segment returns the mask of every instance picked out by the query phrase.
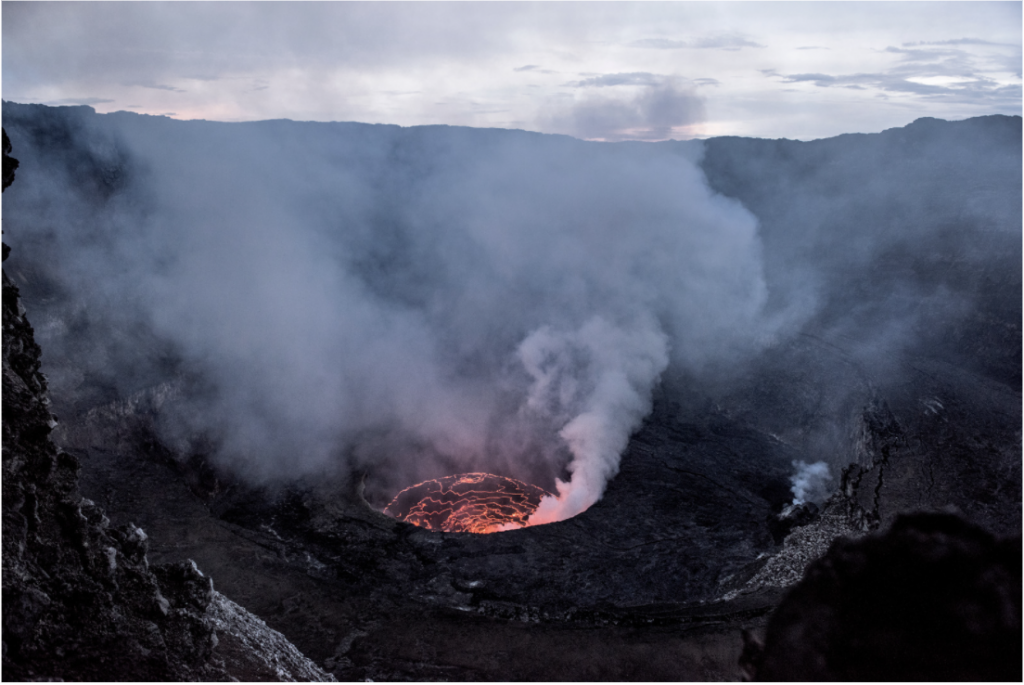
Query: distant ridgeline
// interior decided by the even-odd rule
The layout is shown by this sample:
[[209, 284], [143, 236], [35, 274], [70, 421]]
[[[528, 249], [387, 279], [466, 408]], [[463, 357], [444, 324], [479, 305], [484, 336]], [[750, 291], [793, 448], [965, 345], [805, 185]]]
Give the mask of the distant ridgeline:
[[[1021, 116], [992, 115], [953, 122], [927, 118], [877, 134], [851, 134], [807, 142], [729, 137], [706, 140], [702, 166], [714, 190], [739, 199], [759, 218], [765, 253], [765, 265], [775, 301], [783, 302], [811, 289], [819, 300], [815, 325], [838, 328], [857, 338], [865, 334], [852, 331], [890, 306], [892, 315], [906, 318], [923, 345], [934, 345], [1000, 381], [1021, 385], [1020, 356], [1011, 339], [998, 332], [1004, 323], [1020, 320], [1020, 300], [1006, 296], [1020, 284], [1021, 247], [1017, 228], [1021, 223]], [[970, 316], [970, 326], [956, 323], [959, 316]], [[993, 334], [1006, 344], [988, 345]]]

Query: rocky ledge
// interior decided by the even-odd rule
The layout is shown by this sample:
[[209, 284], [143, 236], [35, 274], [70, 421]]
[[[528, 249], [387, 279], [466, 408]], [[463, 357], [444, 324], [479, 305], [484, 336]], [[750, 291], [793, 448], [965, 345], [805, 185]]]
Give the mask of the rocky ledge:
[[789, 593], [769, 622], [764, 644], [747, 632], [743, 663], [746, 675], [758, 681], [1018, 681], [1021, 676], [1021, 538], [1000, 539], [952, 514], [901, 515], [886, 534], [837, 541], [826, 555], [810, 564], [802, 581]]

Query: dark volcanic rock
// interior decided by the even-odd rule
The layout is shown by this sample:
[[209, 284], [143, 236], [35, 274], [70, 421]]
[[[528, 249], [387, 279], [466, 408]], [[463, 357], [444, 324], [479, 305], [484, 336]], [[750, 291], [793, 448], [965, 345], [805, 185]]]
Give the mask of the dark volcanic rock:
[[788, 508], [781, 513], [768, 515], [767, 523], [769, 530], [776, 543], [782, 543], [789, 533], [795, 528], [807, 525], [818, 519], [820, 512], [819, 506], [811, 502]]
[[55, 677], [70, 680], [226, 680], [225, 669], [212, 658], [216, 637], [204, 616], [209, 596], [193, 601], [161, 585], [148, 567], [146, 535], [130, 523], [112, 528], [103, 511], [77, 493], [79, 461], [67, 453], [58, 451], [48, 437], [55, 422], [49, 412], [44, 378], [38, 371], [39, 348], [33, 342], [31, 329], [18, 302], [18, 292], [4, 273], [3, 394], [3, 626], [5, 678], [17, 680]]
[[[715, 416], [701, 423], [684, 423], [666, 402], [636, 437], [620, 473], [601, 502], [571, 521], [497, 534], [434, 533], [388, 518], [367, 504], [356, 489], [331, 482], [273, 492], [251, 490], [220, 473], [217, 488], [195, 488], [187, 467], [155, 448], [145, 425], [152, 398], [141, 397], [88, 414], [80, 424], [61, 428], [64, 444], [96, 445], [76, 452], [91, 465], [87, 486], [115, 518], [134, 516], [161, 544], [152, 548], [151, 557], [160, 562], [193, 557], [216, 578], [220, 589], [264, 619], [341, 679], [492, 679], [514, 674], [532, 679], [731, 679], [738, 645], [732, 624], [761, 625], [778, 593], [772, 588], [726, 604], [714, 600], [755, 573], [752, 561], [775, 546], [763, 519], [787, 500], [789, 464], [794, 455], [772, 439]], [[121, 443], [111, 429], [120, 425]]]
[[886, 534], [870, 536], [858, 541], [838, 540], [824, 557], [810, 565], [803, 580], [788, 594], [769, 621], [763, 652], [752, 641], [744, 657], [749, 676], [769, 681], [1020, 681], [1021, 677], [1021, 538], [999, 539], [955, 516], [946, 514], [901, 515]]
[[[79, 462], [75, 457], [56, 448], [49, 435], [58, 422], [50, 412], [46, 378], [40, 371], [40, 351], [15, 288], [4, 270], [3, 283], [3, 671], [6, 680], [229, 680], [238, 675], [247, 680], [321, 680], [330, 678], [279, 636], [214, 590], [212, 582], [190, 560], [151, 568], [147, 560], [148, 536], [131, 522], [113, 526], [101, 508], [78, 492]], [[4, 132], [4, 173], [7, 186], [9, 142]]]
[[[7, 136], [6, 131], [3, 131], [2, 140], [3, 161], [2, 172], [2, 189], [4, 190], [13, 183], [15, 176], [15, 172], [19, 165], [19, 161], [8, 154], [13, 150], [11, 144]], [[6, 248], [3, 256], [6, 258]]]

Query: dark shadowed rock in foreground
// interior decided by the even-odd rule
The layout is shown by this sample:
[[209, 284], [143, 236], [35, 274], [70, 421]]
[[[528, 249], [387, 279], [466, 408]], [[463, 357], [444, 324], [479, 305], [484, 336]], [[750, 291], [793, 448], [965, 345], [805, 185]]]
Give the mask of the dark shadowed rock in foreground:
[[[40, 371], [40, 351], [16, 289], [4, 270], [3, 277], [3, 672], [5, 680], [125, 680], [129, 681], [320, 680], [332, 679], [302, 655], [277, 632], [213, 589], [213, 582], [188, 560], [151, 568], [147, 559], [148, 539], [142, 529], [129, 522], [113, 526], [101, 508], [78, 493], [79, 461], [56, 447], [49, 437], [57, 419], [50, 413], [46, 378]], [[9, 184], [9, 145], [4, 132], [4, 188]]]
[[749, 638], [744, 660], [749, 677], [770, 681], [1020, 681], [1022, 673], [1021, 586], [1021, 538], [998, 539], [952, 514], [922, 514], [900, 516], [885, 535], [872, 535], [858, 541], [838, 540], [824, 557], [810, 564], [802, 581], [787, 595], [769, 622], [763, 647]]

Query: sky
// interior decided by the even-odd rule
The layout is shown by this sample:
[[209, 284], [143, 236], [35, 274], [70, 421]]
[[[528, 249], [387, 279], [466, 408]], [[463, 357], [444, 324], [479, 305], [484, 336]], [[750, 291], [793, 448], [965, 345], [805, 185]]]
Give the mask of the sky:
[[854, 132], [876, 132], [928, 116], [954, 120], [989, 114], [1021, 114], [1022, 3], [1016, 2], [266, 2], [2, 2], [2, 94], [5, 101], [90, 105], [100, 112], [124, 110], [183, 119], [238, 121], [273, 119], [516, 128], [594, 140], [657, 140], [736, 135], [807, 140]]

